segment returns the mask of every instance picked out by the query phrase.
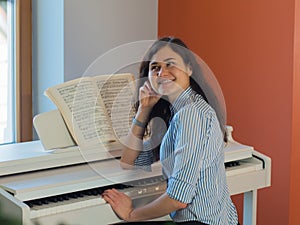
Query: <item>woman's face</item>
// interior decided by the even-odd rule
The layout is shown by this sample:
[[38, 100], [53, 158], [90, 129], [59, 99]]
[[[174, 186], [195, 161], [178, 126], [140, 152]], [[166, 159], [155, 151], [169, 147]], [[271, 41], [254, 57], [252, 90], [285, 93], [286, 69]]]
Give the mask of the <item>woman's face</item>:
[[149, 68], [148, 77], [151, 85], [154, 91], [159, 94], [168, 96], [169, 101], [172, 102], [178, 97], [180, 93], [186, 89], [190, 85], [190, 81], [189, 77], [192, 73], [190, 66], [186, 65], [183, 60], [181, 56], [172, 50], [169, 46], [165, 46], [159, 50], [156, 54], [154, 54], [149, 64]]

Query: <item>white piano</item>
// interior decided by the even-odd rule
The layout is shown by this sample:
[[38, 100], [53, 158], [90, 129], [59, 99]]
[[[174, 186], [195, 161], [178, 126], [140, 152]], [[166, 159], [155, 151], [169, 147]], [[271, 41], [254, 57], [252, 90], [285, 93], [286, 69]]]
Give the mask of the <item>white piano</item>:
[[[100, 196], [103, 190], [113, 187], [123, 191], [132, 197], [136, 206], [148, 203], [164, 192], [166, 185], [161, 173], [161, 166], [159, 162], [155, 163], [149, 170], [125, 170], [121, 169], [117, 159], [120, 155], [120, 150], [117, 145], [103, 146], [102, 151], [100, 148], [81, 151], [74, 143], [70, 137], [61, 117], [57, 110], [41, 114], [35, 118], [34, 124], [41, 141], [36, 141], [0, 146], [0, 213], [7, 217], [15, 218], [22, 225], [56, 225], [60, 224], [71, 225], [103, 225], [115, 223], [122, 221], [114, 213], [109, 206]], [[227, 126], [228, 143], [225, 150], [225, 162], [227, 179], [231, 195], [244, 193], [244, 225], [256, 225], [257, 190], [271, 185], [271, 159], [255, 150], [250, 146], [244, 145], [237, 142], [232, 138], [232, 127]], [[169, 220], [168, 216], [158, 220]]]

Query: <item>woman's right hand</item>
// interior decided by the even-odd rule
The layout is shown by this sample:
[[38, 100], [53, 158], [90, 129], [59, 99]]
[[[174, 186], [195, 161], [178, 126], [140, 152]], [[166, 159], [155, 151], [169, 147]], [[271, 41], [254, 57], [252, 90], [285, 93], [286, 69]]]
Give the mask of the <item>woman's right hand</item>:
[[154, 105], [158, 102], [161, 97], [161, 95], [157, 94], [152, 88], [150, 82], [147, 80], [141, 88], [140, 86], [139, 93], [139, 106], [145, 109], [152, 109]]
[[153, 107], [159, 100], [161, 96], [154, 92], [149, 82], [150, 81], [146, 81], [143, 86], [139, 90], [139, 106], [135, 116], [135, 120], [143, 124], [143, 126], [137, 125], [136, 123], [132, 123], [131, 129], [125, 141], [123, 151], [121, 158], [121, 167], [125, 169], [131, 169], [136, 159], [140, 153], [143, 149], [143, 138], [145, 133], [145, 129], [151, 112]]

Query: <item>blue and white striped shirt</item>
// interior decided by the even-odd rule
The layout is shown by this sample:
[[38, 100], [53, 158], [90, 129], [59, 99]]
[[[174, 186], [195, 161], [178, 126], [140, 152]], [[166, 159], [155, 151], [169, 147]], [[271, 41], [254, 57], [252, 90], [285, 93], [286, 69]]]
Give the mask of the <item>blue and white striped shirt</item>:
[[[187, 88], [176, 100], [172, 106], [174, 116], [166, 133], [162, 141], [160, 149], [160, 158], [163, 168], [163, 173], [168, 180], [167, 193], [170, 197], [181, 202], [188, 204], [186, 208], [173, 212], [170, 216], [175, 222], [194, 221], [199, 221], [211, 225], [238, 225], [237, 213], [234, 205], [231, 200], [227, 184], [224, 163], [224, 154], [223, 150], [224, 146], [223, 137], [215, 111], [210, 106], [204, 99], [190, 88]], [[140, 160], [145, 159], [141, 154]], [[151, 152], [147, 150], [147, 155]]]

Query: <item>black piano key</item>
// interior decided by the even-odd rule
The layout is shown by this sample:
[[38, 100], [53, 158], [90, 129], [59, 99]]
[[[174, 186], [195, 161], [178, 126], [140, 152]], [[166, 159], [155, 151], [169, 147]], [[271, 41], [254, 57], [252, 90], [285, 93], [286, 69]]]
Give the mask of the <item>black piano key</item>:
[[46, 198], [42, 199], [41, 200], [41, 205], [48, 204], [49, 204], [49, 200]]
[[34, 205], [31, 201], [26, 204], [28, 205], [31, 209]]
[[47, 199], [51, 202], [55, 202], [54, 203], [58, 202], [57, 196], [52, 196], [54, 197], [50, 197]]
[[70, 199], [68, 195], [62, 195], [62, 199], [65, 200], [69, 200]]
[[240, 165], [239, 161], [233, 161], [231, 162], [226, 162], [225, 164], [225, 168], [234, 167], [235, 166], [239, 166]]
[[64, 201], [65, 200], [64, 196], [57, 196], [57, 200], [60, 201]]

